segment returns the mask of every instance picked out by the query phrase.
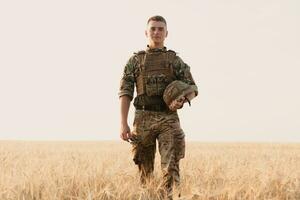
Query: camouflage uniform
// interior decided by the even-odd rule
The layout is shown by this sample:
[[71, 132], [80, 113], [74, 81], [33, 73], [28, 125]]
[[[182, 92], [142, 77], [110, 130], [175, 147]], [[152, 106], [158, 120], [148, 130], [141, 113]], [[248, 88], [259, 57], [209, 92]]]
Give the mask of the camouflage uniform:
[[[133, 131], [135, 142], [133, 145], [134, 161], [138, 166], [141, 174], [141, 182], [145, 183], [152, 173], [154, 169], [154, 161], [156, 149], [156, 140], [158, 140], [159, 152], [161, 156], [161, 166], [163, 174], [163, 185], [170, 193], [174, 182], [177, 186], [180, 182], [179, 169], [179, 160], [183, 158], [185, 153], [185, 146], [184, 133], [180, 126], [178, 115], [176, 111], [170, 111], [164, 102], [162, 97], [162, 93], [166, 86], [173, 80], [180, 80], [192, 86], [197, 92], [197, 88], [190, 72], [190, 69], [174, 51], [168, 50], [165, 47], [161, 49], [151, 49], [148, 47], [146, 51], [139, 52], [131, 57], [125, 67], [122, 79], [120, 85], [119, 97], [126, 95], [133, 99], [134, 89], [135, 85], [137, 90], [137, 95], [134, 100], [134, 105], [136, 109], [133, 126]], [[170, 73], [164, 69], [164, 64], [158, 69], [158, 73], [151, 72], [151, 68], [162, 63], [170, 62], [165, 66], [170, 67]], [[161, 61], [153, 60], [143, 60], [144, 56], [152, 55], [153, 54], [157, 55]], [[145, 81], [141, 80], [141, 76], [143, 67], [149, 68], [147, 73], [144, 73]], [[144, 86], [149, 83], [153, 85]], [[139, 81], [144, 84], [144, 85], [139, 84]], [[166, 77], [161, 75], [165, 73]], [[162, 58], [158, 56], [163, 55]], [[162, 74], [159, 73], [161, 69]]]

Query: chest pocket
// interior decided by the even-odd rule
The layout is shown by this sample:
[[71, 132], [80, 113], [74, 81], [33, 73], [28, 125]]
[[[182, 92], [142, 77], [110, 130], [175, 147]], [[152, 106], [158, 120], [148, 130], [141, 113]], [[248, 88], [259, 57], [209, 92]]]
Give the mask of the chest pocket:
[[158, 75], [151, 75], [146, 77], [145, 80], [145, 85], [146, 95], [151, 96], [162, 96], [164, 91], [166, 87], [170, 82], [170, 78], [165, 74], [160, 74]]

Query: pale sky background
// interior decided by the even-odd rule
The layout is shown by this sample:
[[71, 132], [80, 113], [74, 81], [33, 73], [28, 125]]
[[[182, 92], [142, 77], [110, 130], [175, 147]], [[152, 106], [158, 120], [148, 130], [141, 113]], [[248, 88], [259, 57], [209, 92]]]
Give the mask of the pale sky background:
[[[64, 0], [34, 1], [11, 1], [0, 1], [0, 139], [41, 140], [118, 140], [120, 123], [118, 92], [119, 84], [123, 69], [128, 59], [133, 53], [146, 47], [147, 41], [144, 35], [147, 19], [151, 16], [159, 14], [167, 19], [169, 34], [165, 46], [178, 52], [180, 57], [191, 67], [191, 71], [199, 89], [199, 96], [192, 103], [192, 107], [185, 106], [179, 113], [182, 127], [185, 131], [187, 140], [214, 141], [253, 141], [276, 142], [300, 142], [300, 16], [300, 0], [224, 0], [148, 1], [135, 0], [119, 1], [68, 1]], [[132, 124], [134, 110], [131, 105], [129, 123]]]

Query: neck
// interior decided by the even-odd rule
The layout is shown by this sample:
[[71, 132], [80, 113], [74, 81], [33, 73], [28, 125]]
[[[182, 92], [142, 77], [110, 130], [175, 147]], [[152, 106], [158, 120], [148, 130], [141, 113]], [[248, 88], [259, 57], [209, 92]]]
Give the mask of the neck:
[[164, 47], [164, 43], [150, 43], [149, 46], [151, 49], [158, 48], [163, 48]]

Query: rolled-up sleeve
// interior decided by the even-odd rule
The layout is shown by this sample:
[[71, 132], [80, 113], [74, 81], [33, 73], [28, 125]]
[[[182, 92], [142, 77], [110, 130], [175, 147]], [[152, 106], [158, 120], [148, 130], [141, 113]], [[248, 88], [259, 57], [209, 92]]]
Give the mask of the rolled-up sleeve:
[[122, 96], [126, 95], [130, 97], [131, 101], [133, 99], [134, 91], [135, 78], [134, 73], [136, 65], [136, 60], [135, 56], [132, 56], [128, 61], [124, 68], [123, 74], [120, 82], [120, 86], [118, 94], [119, 98]]
[[197, 97], [198, 93], [198, 88], [192, 76], [190, 69], [190, 67], [185, 63], [183, 61], [179, 56], [176, 56], [176, 59], [174, 61], [173, 66], [175, 74], [175, 75], [179, 81], [180, 80], [192, 86], [195, 91], [195, 94]]

